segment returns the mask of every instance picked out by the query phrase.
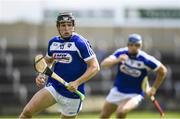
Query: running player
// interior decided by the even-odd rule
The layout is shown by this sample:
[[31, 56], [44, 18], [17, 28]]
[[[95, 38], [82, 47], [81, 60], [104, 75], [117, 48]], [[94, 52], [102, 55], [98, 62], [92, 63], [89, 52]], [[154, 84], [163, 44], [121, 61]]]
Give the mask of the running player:
[[100, 117], [103, 118], [108, 118], [110, 117], [112, 113], [116, 111], [116, 114], [117, 118], [125, 118], [127, 113], [138, 106], [139, 102], [143, 99], [143, 92], [141, 88], [141, 84], [143, 80], [147, 75], [147, 73], [151, 70], [156, 71], [157, 75], [156, 79], [152, 87], [147, 93], [149, 96], [154, 95], [155, 95], [157, 90], [165, 77], [167, 70], [165, 66], [160, 62], [152, 56], [148, 55], [148, 54], [141, 50], [142, 44], [142, 39], [140, 35], [136, 34], [130, 34], [128, 40], [127, 47], [116, 50], [113, 54], [103, 60], [101, 64], [102, 68], [108, 68], [114, 65], [118, 65], [118, 71], [115, 80], [114, 85], [107, 97], [103, 108]]
[[36, 79], [37, 86], [43, 86], [47, 82], [45, 87], [36, 93], [25, 107], [23, 111], [20, 116], [21, 119], [26, 118], [31, 118], [34, 114], [39, 112], [48, 107], [56, 103], [59, 105], [58, 110], [61, 114], [61, 118], [75, 118], [79, 111], [81, 110], [82, 104], [79, 97], [73, 92], [77, 89], [84, 94], [85, 93], [84, 88], [84, 83], [94, 76], [99, 70], [99, 65], [95, 55], [88, 41], [80, 35], [74, 32], [75, 20], [71, 13], [60, 13], [57, 18], [57, 22], [56, 24], [59, 35], [54, 37], [49, 41], [47, 54], [45, 58], [47, 63], [50, 67], [53, 63], [54, 72], [58, 74], [61, 78], [70, 83], [67, 90], [62, 84], [55, 80], [49, 77], [47, 81], [43, 75], [39, 74]]

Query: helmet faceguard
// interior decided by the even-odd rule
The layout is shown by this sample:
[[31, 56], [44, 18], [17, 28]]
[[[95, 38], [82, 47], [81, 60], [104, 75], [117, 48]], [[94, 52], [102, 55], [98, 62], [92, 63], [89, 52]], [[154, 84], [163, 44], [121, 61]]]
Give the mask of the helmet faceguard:
[[60, 26], [58, 25], [62, 22], [72, 22], [73, 26], [75, 26], [75, 19], [73, 15], [71, 14], [73, 13], [66, 12], [64, 13], [60, 13], [57, 18], [56, 25], [56, 26]]

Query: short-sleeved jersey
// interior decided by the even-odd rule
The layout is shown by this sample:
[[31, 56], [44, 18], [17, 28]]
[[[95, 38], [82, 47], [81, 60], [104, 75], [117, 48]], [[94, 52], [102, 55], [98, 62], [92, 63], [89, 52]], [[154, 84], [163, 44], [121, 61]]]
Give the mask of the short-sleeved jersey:
[[[147, 76], [148, 72], [148, 71], [152, 70], [155, 71], [160, 67], [161, 63], [156, 59], [153, 56], [149, 55], [143, 51], [141, 50], [140, 50], [136, 57], [132, 58], [129, 57], [127, 61], [123, 62], [118, 64], [118, 71], [115, 79], [114, 86], [117, 87], [118, 91], [125, 93], [130, 93], [143, 94], [141, 87], [142, 82], [145, 76]], [[111, 56], [113, 58], [118, 58], [120, 55], [125, 54], [129, 56], [131, 55], [128, 53], [128, 49], [126, 46], [125, 48], [121, 48], [115, 51]]]
[[[73, 81], [77, 79], [84, 74], [87, 68], [87, 66], [86, 62], [94, 57], [95, 57], [95, 55], [93, 51], [89, 42], [84, 38], [78, 34], [77, 33], [73, 33], [70, 39], [66, 40], [64, 40], [58, 36], [53, 37], [49, 42], [48, 46], [47, 57], [49, 57], [54, 58], [56, 62], [55, 63], [52, 69], [53, 69], [55, 73], [56, 73], [67, 82], [69, 82]], [[47, 83], [47, 85], [51, 85], [55, 88], [57, 92], [66, 97], [73, 98], [80, 98], [74, 93], [72, 93], [63, 86], [62, 84], [55, 80], [49, 77]], [[84, 88], [84, 84], [81, 84], [78, 88], [78, 90], [84, 94], [85, 93]]]

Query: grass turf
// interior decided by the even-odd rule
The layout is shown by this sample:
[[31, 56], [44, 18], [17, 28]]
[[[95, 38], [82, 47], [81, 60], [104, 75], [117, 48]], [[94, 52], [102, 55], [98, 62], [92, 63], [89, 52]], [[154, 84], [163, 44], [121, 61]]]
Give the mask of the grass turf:
[[[148, 119], [152, 118], [151, 119], [161, 118], [159, 114], [160, 113], [154, 112], [147, 112], [135, 111], [137, 112], [132, 112], [128, 114], [127, 119], [136, 119], [134, 118], [139, 119], [143, 119], [150, 118]], [[87, 118], [92, 119], [98, 119], [99, 115], [99, 113], [93, 113], [89, 114], [81, 114], [77, 117], [80, 119], [89, 119]], [[166, 116], [161, 119], [171, 119], [173, 118], [180, 119], [180, 113], [176, 112], [168, 112], [164, 115]], [[60, 116], [58, 115], [54, 116], [51, 117], [57, 118]], [[112, 115], [111, 119], [115, 118], [115, 115]], [[46, 116], [43, 117], [50, 118], [50, 114], [48, 117]], [[44, 115], [40, 116], [40, 115], [36, 117], [41, 117]]]
[[[158, 112], [137, 111], [132, 111], [134, 112], [130, 112], [127, 117], [127, 119], [160, 119], [160, 116]], [[99, 113], [80, 113], [78, 117], [76, 118], [79, 119], [98, 119], [99, 115]], [[169, 112], [171, 111], [165, 113], [165, 117], [161, 118], [162, 119], [180, 119], [180, 112]], [[35, 118], [40, 118], [44, 119], [42, 118], [53, 119], [51, 118], [55, 119], [59, 119], [60, 118], [59, 114], [40, 114], [34, 117]], [[8, 119], [17, 118], [17, 116], [0, 116], [0, 118], [4, 118]], [[111, 119], [115, 118], [115, 115], [112, 115]]]

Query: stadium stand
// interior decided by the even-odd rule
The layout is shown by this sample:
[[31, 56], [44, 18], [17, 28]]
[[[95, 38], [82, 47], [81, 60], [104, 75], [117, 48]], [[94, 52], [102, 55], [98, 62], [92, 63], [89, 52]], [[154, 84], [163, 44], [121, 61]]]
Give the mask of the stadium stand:
[[[34, 71], [33, 64], [33, 58], [36, 54], [41, 53], [45, 55], [46, 47], [43, 43], [45, 42], [44, 39], [48, 39], [52, 36], [54, 28], [47, 30], [48, 28], [44, 27], [44, 30], [41, 30], [42, 26], [41, 26], [37, 40], [33, 38], [23, 39], [19, 39], [21, 35], [25, 38], [24, 34], [17, 34], [17, 36], [13, 36], [9, 35], [8, 39], [2, 38], [0, 40], [0, 102], [4, 102], [0, 104], [0, 114], [16, 114], [20, 112], [26, 103], [32, 96], [35, 92], [39, 90], [35, 83], [36, 72]], [[168, 75], [165, 81], [158, 92], [157, 99], [158, 97], [159, 102], [164, 102], [164, 96], [166, 96], [166, 103], [164, 106], [165, 109], [180, 109], [180, 106], [178, 105], [178, 101], [180, 98], [179, 91], [180, 93], [180, 58], [178, 55], [179, 44], [178, 46], [175, 42], [169, 41], [169, 38], [163, 37], [160, 35], [156, 36], [156, 32], [161, 33], [161, 29], [157, 30], [153, 33], [154, 29], [147, 30], [141, 29], [136, 29], [130, 30], [130, 28], [123, 28], [123, 30], [119, 29], [106, 28], [107, 36], [112, 36], [112, 38], [119, 38], [114, 42], [110, 42], [109, 38], [111, 37], [106, 38], [105, 36], [102, 38], [98, 36], [99, 43], [91, 41], [95, 49], [99, 62], [105, 57], [112, 53], [117, 47], [121, 47], [125, 45], [125, 40], [128, 33], [135, 31], [142, 34], [145, 38], [150, 40], [145, 40], [145, 50], [150, 49], [148, 52], [156, 57], [156, 58], [161, 59], [162, 62], [168, 66]], [[100, 99], [104, 99], [110, 88], [113, 84], [113, 78], [116, 74], [115, 70], [116, 66], [110, 70], [102, 70], [100, 73], [87, 83], [87, 93], [88, 97], [95, 96], [101, 96]], [[98, 29], [96, 34], [92, 34], [95, 32], [89, 32], [89, 34], [86, 34], [88, 39], [96, 39], [98, 32], [103, 33], [102, 28]], [[141, 109], [153, 108], [150, 102], [146, 101], [138, 108]], [[156, 40], [164, 38], [164, 45], [161, 46], [157, 44], [162, 42], [157, 41]], [[86, 33], [83, 31], [89, 31], [85, 28], [79, 28], [78, 32]], [[28, 25], [29, 30], [26, 32], [34, 32], [33, 27], [31, 30], [31, 25]], [[18, 24], [16, 27], [9, 28], [10, 30], [15, 29], [13, 30], [20, 29]], [[108, 44], [104, 49], [102, 42]], [[38, 46], [39, 41], [44, 45]], [[163, 30], [164, 34], [169, 31]], [[9, 45], [10, 42], [16, 45]], [[153, 80], [154, 75], [150, 74]], [[171, 42], [171, 46], [167, 44]], [[7, 112], [7, 107], [10, 112]], [[19, 41], [25, 41], [22, 43]], [[177, 51], [174, 53], [174, 49]], [[92, 30], [94, 28], [89, 28]], [[16, 46], [17, 44], [21, 45]], [[170, 49], [170, 51], [166, 50]], [[170, 48], [166, 47], [169, 46]]]
[[[36, 74], [33, 68], [32, 61], [29, 60], [29, 49], [27, 48], [10, 48], [5, 52], [11, 53], [13, 58], [12, 69], [10, 68], [6, 70], [9, 64], [5, 63], [7, 59], [7, 58], [2, 59], [4, 58], [1, 57], [0, 78], [0, 102], [5, 102], [0, 105], [1, 114], [5, 114], [6, 112], [5, 110], [7, 106], [7, 104], [9, 108], [16, 107], [21, 107], [21, 108], [16, 108], [15, 112], [11, 109], [13, 114], [19, 111], [21, 111], [16, 109], [22, 109], [23, 105], [27, 102], [38, 89], [35, 83], [35, 78]], [[100, 73], [93, 79], [87, 84], [88, 95], [94, 95], [92, 96], [99, 95], [104, 95], [108, 93], [108, 89], [112, 86], [112, 80], [102, 80], [109, 75], [109, 78], [114, 77], [115, 73], [111, 73], [114, 71], [104, 71]], [[172, 84], [174, 88], [168, 88], [172, 90], [167, 90], [167, 86], [162, 86], [159, 93], [159, 99], [161, 97], [168, 91], [167, 95], [168, 94], [173, 95], [168, 92], [174, 92], [173, 97], [179, 100], [180, 96], [178, 92], [180, 91], [178, 78], [179, 79], [180, 78], [178, 74], [180, 73], [180, 70], [179, 61], [173, 61], [174, 58], [171, 59], [167, 58], [171, 56], [163, 55], [162, 53], [162, 61], [166, 64], [168, 64], [172, 71]], [[44, 51], [44, 49], [40, 49], [36, 52], [40, 52]], [[146, 104], [142, 104], [140, 108], [144, 108], [148, 106], [142, 107]], [[9, 72], [9, 69], [13, 70], [11, 71], [13, 72]], [[8, 60], [10, 56], [7, 55]], [[101, 88], [98, 87], [101, 86]]]

